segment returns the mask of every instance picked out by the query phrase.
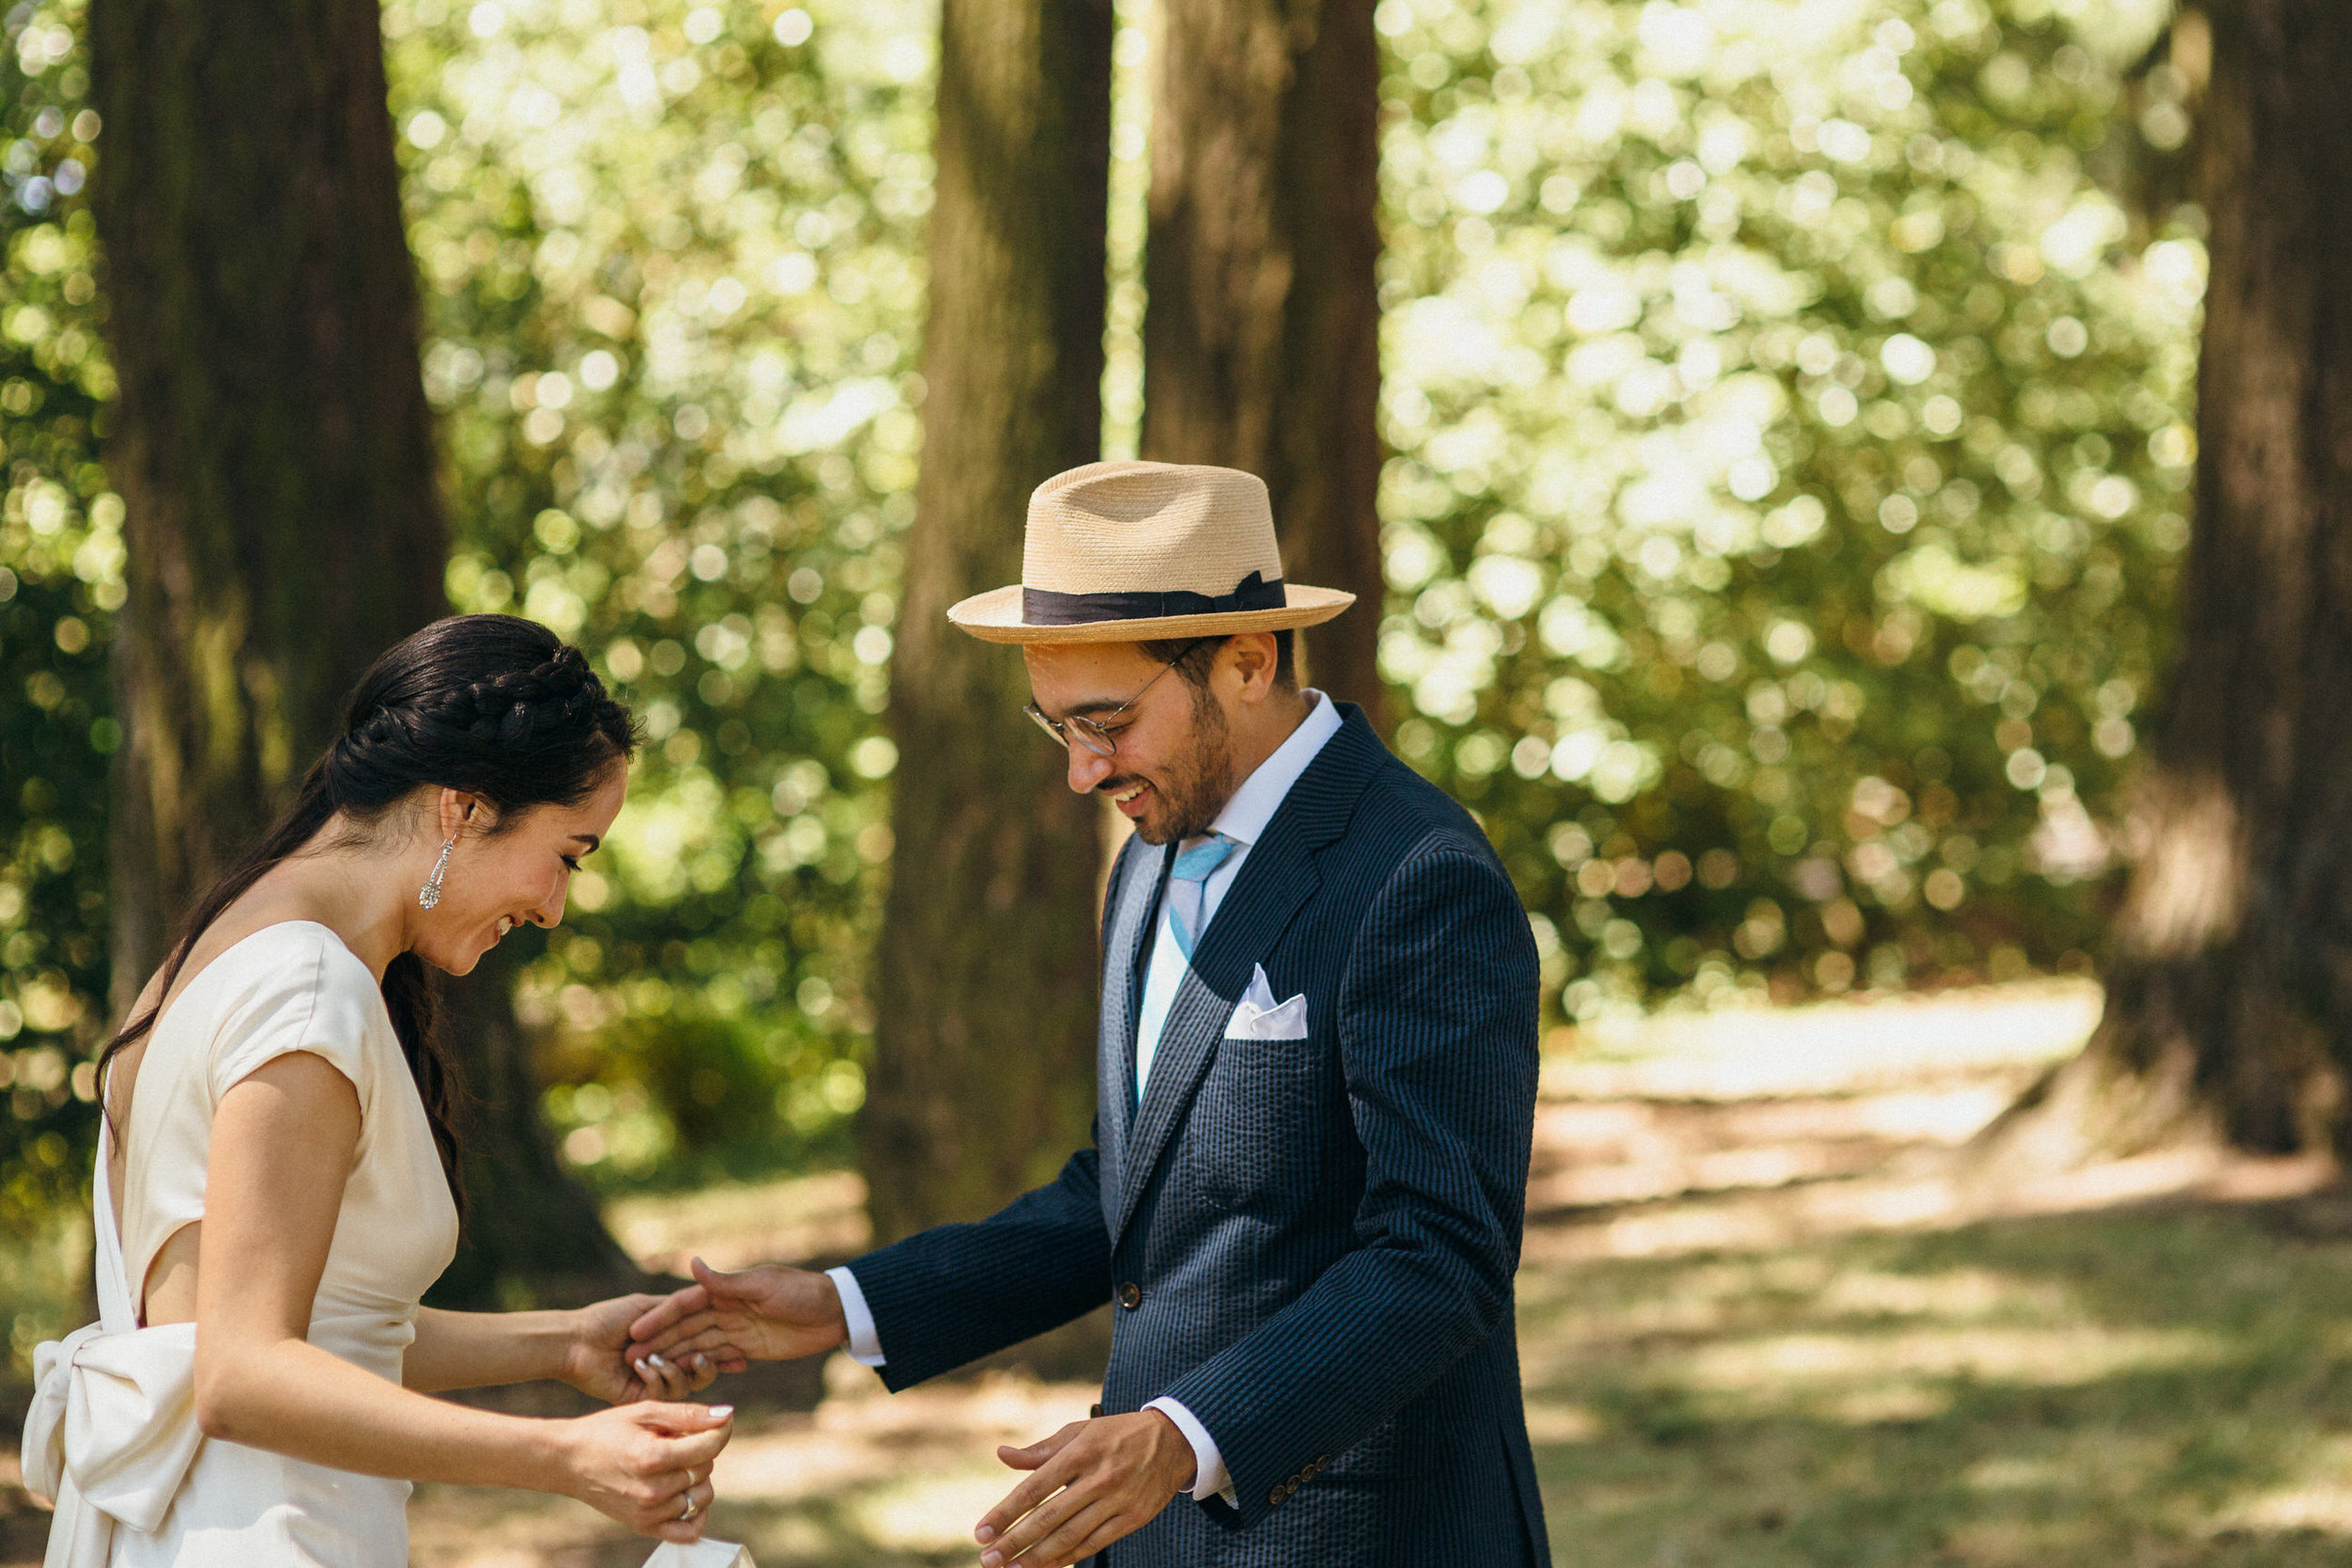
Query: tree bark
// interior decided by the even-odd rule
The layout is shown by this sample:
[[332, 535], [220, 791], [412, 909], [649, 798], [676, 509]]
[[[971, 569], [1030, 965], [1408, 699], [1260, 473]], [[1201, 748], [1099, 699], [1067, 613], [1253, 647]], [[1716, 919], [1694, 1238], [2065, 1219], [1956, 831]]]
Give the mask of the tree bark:
[[[380, 651], [446, 611], [447, 530], [419, 363], [420, 301], [400, 210], [377, 6], [371, 0], [96, 0], [88, 14], [94, 97], [106, 131], [92, 198], [106, 258], [109, 348], [119, 384], [107, 455], [109, 479], [126, 504], [127, 599], [115, 641], [119, 711], [126, 735], [115, 775], [113, 990], [119, 1014], [159, 963], [182, 912], [289, 800], [302, 770], [338, 732], [348, 687]], [[469, 1164], [497, 1177], [502, 1209], [529, 1216], [496, 1270], [570, 1273], [580, 1259], [617, 1259], [590, 1201], [556, 1169], [531, 1096], [511, 1093], [521, 1060], [504, 992], [486, 996], [479, 980], [453, 1013], [476, 1024], [459, 1042], [487, 1112], [470, 1126]]]
[[1306, 635], [1306, 672], [1318, 686], [1380, 718], [1385, 704], [1375, 658], [1383, 578], [1375, 505], [1379, 473], [1376, 256], [1378, 56], [1370, 0], [1168, 0], [1159, 32], [1145, 281], [1143, 455], [1160, 460], [1225, 465], [1257, 473], [1269, 484], [1288, 579], [1356, 592], [1359, 605]]
[[160, 959], [178, 913], [289, 799], [302, 768], [336, 731], [348, 684], [381, 649], [443, 612], [447, 537], [417, 359], [419, 302], [401, 222], [376, 8], [363, 0], [96, 0], [89, 17], [95, 99], [106, 129], [92, 198], [106, 252], [109, 344], [120, 387], [108, 450], [109, 477], [126, 502], [127, 600], [116, 653], [124, 729], [116, 818], [116, 997], [127, 1002]]
[[434, 1288], [434, 1305], [477, 1309], [566, 1306], [643, 1283], [643, 1273], [605, 1228], [597, 1202], [561, 1164], [538, 1108], [542, 1088], [532, 1069], [529, 1037], [515, 1016], [511, 997], [528, 948], [490, 953], [468, 980], [443, 987], [443, 1029], [462, 1045], [468, 1106], [460, 1121], [463, 1175], [469, 1199], [459, 1253]]
[[943, 14], [922, 462], [888, 715], [900, 752], [895, 785], [893, 874], [877, 956], [878, 1032], [860, 1142], [877, 1239], [886, 1241], [936, 1222], [976, 1218], [1045, 1179], [1086, 1136], [1093, 1099], [1098, 850], [1096, 805], [1064, 787], [1062, 756], [1023, 717], [1026, 679], [1017, 654], [952, 630], [944, 612], [957, 598], [1019, 579], [1025, 498], [1046, 477], [1096, 458], [1100, 436], [1112, 14], [1108, 0], [946, 0]]
[[2327, 0], [2231, 0], [2213, 8], [2213, 76], [2201, 124], [2195, 180], [2212, 224], [2199, 406], [2195, 531], [2185, 561], [2176, 660], [2154, 725], [2138, 837], [2144, 844], [2110, 939], [2106, 1014], [2088, 1049], [1997, 1130], [1994, 1143], [2047, 1165], [2193, 1136], [2265, 1152], [2331, 1148], [2352, 1153], [2344, 1079], [2352, 1055], [2352, 732], [2342, 707], [2352, 682], [2352, 140], [2344, 134], [2341, 103], [2352, 82], [2352, 36]]

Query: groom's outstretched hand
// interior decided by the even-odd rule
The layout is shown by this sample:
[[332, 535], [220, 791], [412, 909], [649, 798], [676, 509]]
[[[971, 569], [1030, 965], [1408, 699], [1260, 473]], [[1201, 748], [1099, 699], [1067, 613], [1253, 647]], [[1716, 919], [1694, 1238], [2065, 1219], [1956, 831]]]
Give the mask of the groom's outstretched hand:
[[1030, 1474], [975, 1528], [984, 1568], [1066, 1568], [1143, 1527], [1194, 1483], [1197, 1460], [1189, 1442], [1168, 1418], [1154, 1409], [1077, 1421], [1025, 1449], [1001, 1446], [997, 1454], [1006, 1465]]
[[832, 1351], [847, 1342], [847, 1324], [835, 1284], [822, 1273], [770, 1264], [729, 1274], [712, 1270], [698, 1258], [691, 1264], [697, 1283], [672, 1294], [635, 1319], [626, 1357], [630, 1364], [656, 1354], [674, 1364], [707, 1354], [721, 1371], [741, 1371], [750, 1359], [792, 1359]]

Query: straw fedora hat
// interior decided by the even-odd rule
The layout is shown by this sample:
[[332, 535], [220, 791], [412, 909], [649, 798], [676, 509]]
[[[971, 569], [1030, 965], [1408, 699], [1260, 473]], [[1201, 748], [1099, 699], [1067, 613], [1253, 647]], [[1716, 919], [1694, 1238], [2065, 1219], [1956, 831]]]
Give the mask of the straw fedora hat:
[[1255, 475], [1224, 467], [1122, 461], [1091, 464], [1055, 476], [1032, 492], [1026, 516], [1022, 582], [964, 599], [948, 610], [950, 622], [979, 639], [1005, 643], [1095, 643], [1272, 631], [1327, 622], [1355, 601], [1352, 593], [1284, 583], [1266, 485]]

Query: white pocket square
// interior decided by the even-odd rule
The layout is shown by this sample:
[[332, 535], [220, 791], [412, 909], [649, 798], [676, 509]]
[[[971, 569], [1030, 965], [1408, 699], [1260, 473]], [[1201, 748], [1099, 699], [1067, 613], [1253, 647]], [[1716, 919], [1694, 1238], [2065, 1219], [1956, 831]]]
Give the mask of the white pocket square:
[[1282, 1040], [1306, 1038], [1309, 1035], [1307, 998], [1301, 993], [1277, 1005], [1263, 966], [1255, 966], [1251, 982], [1232, 1012], [1225, 1037], [1230, 1039]]

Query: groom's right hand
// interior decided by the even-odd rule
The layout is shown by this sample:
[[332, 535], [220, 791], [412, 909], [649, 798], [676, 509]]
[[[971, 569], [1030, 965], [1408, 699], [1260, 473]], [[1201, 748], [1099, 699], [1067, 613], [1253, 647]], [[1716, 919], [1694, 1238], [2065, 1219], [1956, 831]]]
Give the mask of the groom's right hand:
[[712, 1270], [698, 1258], [691, 1264], [697, 1283], [674, 1293], [634, 1320], [625, 1359], [630, 1363], [656, 1352], [671, 1361], [696, 1354], [708, 1354], [723, 1371], [740, 1371], [749, 1359], [790, 1359], [826, 1353], [848, 1342], [847, 1322], [834, 1280], [819, 1272], [767, 1264], [730, 1274]]

